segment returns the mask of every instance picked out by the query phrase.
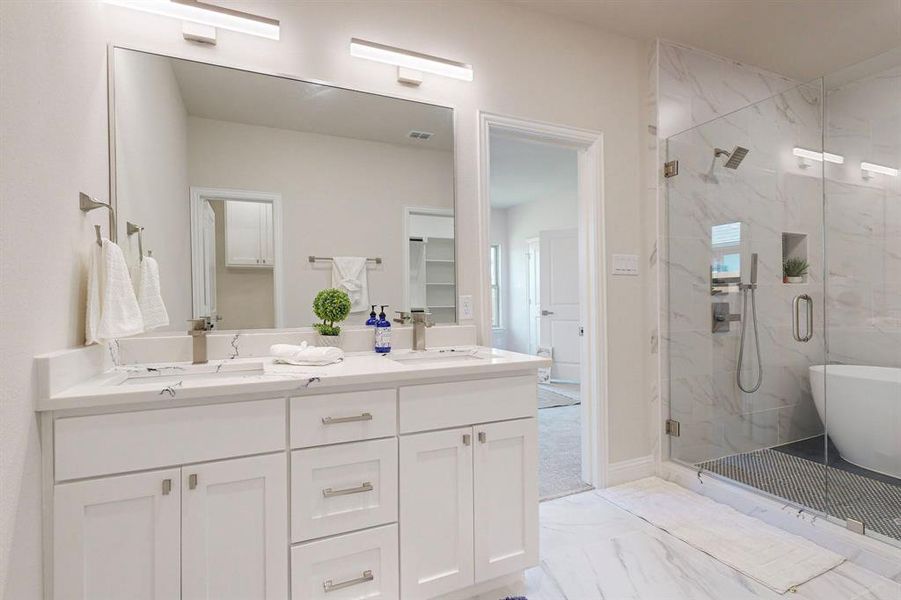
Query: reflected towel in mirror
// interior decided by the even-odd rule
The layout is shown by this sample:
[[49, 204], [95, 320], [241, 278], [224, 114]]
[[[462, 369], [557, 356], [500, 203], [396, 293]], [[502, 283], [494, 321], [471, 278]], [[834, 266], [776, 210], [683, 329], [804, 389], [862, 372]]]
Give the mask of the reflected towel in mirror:
[[308, 345], [306, 341], [300, 345], [282, 344], [275, 344], [270, 347], [270, 354], [275, 358], [274, 362], [280, 364], [287, 364], [303, 366], [321, 366], [340, 362], [344, 357], [344, 353], [340, 348], [332, 347], [317, 347]]
[[351, 313], [369, 310], [369, 303], [367, 273], [367, 257], [341, 257], [335, 256], [333, 260], [332, 277], [332, 287], [345, 291], [349, 296], [351, 303]]
[[145, 331], [169, 325], [169, 317], [161, 295], [159, 271], [158, 263], [154, 258], [147, 256], [140, 261], [140, 269], [138, 283], [137, 297], [144, 324]]
[[143, 320], [123, 253], [119, 246], [105, 238], [100, 248], [92, 241], [92, 252], [88, 278], [88, 288], [86, 312], [86, 345], [138, 334], [144, 331]]

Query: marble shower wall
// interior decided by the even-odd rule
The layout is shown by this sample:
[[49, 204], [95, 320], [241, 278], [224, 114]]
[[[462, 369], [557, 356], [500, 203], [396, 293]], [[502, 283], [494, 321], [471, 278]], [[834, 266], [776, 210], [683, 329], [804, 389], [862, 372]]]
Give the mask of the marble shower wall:
[[[816, 149], [821, 145], [821, 102], [819, 85], [798, 87], [793, 80], [697, 50], [660, 40], [650, 51], [649, 88], [657, 92], [645, 102], [650, 125], [647, 140], [649, 171], [644, 206], [655, 208], [650, 252], [649, 281], [658, 281], [648, 308], [657, 310], [649, 335], [649, 358], [659, 375], [658, 384], [648, 390], [655, 422], [655, 439], [662, 440], [659, 456], [695, 462], [801, 439], [823, 432], [809, 392], [807, 366], [824, 362], [822, 320], [810, 344], [797, 344], [791, 336], [791, 298], [805, 292], [822, 308], [822, 178], [817, 165], [802, 169], [790, 153], [795, 145]], [[731, 313], [742, 311], [737, 293], [714, 298], [710, 294], [711, 226], [735, 222], [743, 222], [743, 277], [746, 282], [749, 252], [760, 253], [758, 312], [765, 378], [757, 394], [742, 394], [735, 384], [740, 323], [733, 323], [731, 333], [711, 334], [711, 301], [729, 301]], [[815, 267], [806, 284], [792, 287], [781, 282], [782, 232], [807, 233], [808, 259]], [[731, 148], [739, 144], [752, 150], [738, 171], [722, 169], [722, 158], [713, 169], [713, 147]], [[670, 198], [659, 170], [668, 155], [680, 160], [680, 175], [670, 181]], [[670, 415], [682, 423], [681, 438], [660, 437], [659, 424]], [[746, 345], [746, 367], [757, 367], [752, 346]]]
[[[901, 169], [901, 66], [895, 66], [834, 85], [827, 85], [825, 144], [827, 150], [845, 157], [844, 165], [826, 164], [826, 247], [829, 270], [826, 288], [830, 362], [895, 367], [901, 367], [901, 182], [899, 177], [877, 174], [866, 180], [860, 169], [861, 160]], [[827, 83], [837, 79], [848, 79], [840, 73], [827, 79]]]

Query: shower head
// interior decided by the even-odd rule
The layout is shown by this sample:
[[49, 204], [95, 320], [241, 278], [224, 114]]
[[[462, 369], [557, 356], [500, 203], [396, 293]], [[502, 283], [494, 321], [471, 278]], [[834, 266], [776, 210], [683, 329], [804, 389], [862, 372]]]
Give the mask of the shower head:
[[739, 146], [735, 146], [731, 152], [720, 148], [715, 148], [715, 157], [723, 156], [727, 156], [728, 160], [724, 164], [725, 167], [733, 170], [737, 169], [748, 153], [749, 149]]

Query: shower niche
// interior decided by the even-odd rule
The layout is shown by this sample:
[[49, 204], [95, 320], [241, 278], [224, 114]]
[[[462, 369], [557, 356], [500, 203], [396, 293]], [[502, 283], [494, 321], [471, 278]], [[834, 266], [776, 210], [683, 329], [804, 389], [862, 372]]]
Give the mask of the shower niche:
[[783, 284], [804, 284], [808, 282], [809, 267], [808, 258], [808, 236], [804, 233], [782, 232], [782, 250]]

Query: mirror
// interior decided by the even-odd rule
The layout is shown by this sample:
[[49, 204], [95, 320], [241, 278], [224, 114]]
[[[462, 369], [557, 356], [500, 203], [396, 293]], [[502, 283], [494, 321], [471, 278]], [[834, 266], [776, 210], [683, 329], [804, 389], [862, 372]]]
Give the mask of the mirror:
[[438, 106], [120, 48], [110, 55], [114, 123], [111, 154], [118, 241], [134, 274], [148, 255], [158, 263], [161, 290], [170, 322], [160, 330], [184, 331], [187, 319], [210, 315], [220, 330], [310, 327], [316, 320], [311, 306], [317, 291], [338, 285], [349, 292], [354, 308], [342, 327], [363, 327], [372, 305], [388, 305], [389, 319], [395, 310], [427, 309], [438, 324], [456, 322], [454, 196], [453, 109]]

